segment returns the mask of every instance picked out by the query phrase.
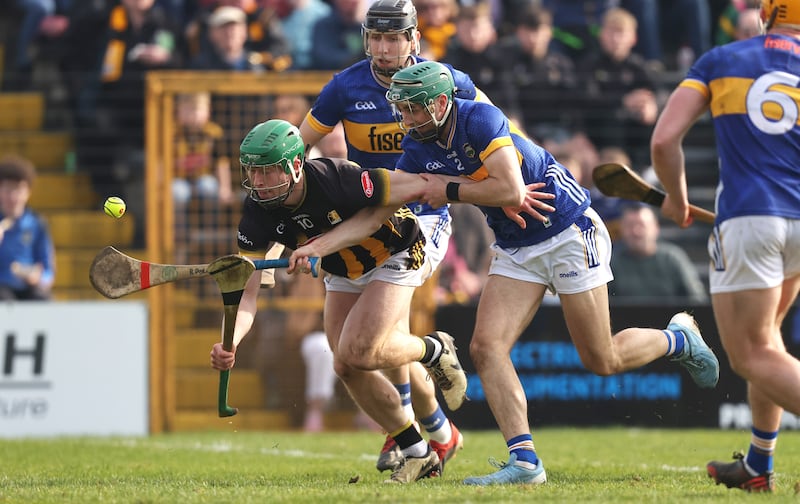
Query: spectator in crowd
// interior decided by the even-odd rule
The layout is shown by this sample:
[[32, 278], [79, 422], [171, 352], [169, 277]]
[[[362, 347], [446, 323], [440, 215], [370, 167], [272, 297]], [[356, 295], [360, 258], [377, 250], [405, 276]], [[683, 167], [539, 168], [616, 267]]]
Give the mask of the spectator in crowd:
[[641, 204], [629, 204], [624, 207], [620, 223], [620, 238], [614, 248], [611, 259], [611, 267], [615, 277], [609, 285], [609, 291], [612, 301], [627, 301], [659, 303], [678, 302], [693, 305], [707, 302], [707, 291], [696, 268], [684, 250], [677, 245], [659, 240], [660, 228], [657, 216], [651, 207]]
[[246, 46], [248, 37], [247, 26], [247, 15], [244, 10], [233, 6], [221, 6], [214, 10], [207, 18], [208, 36], [209, 45], [201, 45], [200, 51], [189, 63], [189, 68], [199, 70], [226, 70], [249, 71], [262, 71], [266, 69], [259, 58], [251, 58]]
[[619, 8], [607, 10], [603, 18], [599, 37], [600, 49], [584, 58], [579, 65], [579, 75], [585, 86], [584, 114], [583, 119], [587, 134], [596, 147], [619, 146], [629, 153], [636, 165], [646, 165], [649, 159], [648, 139], [658, 114], [658, 103], [656, 98], [657, 84], [641, 56], [631, 52], [636, 42], [637, 21], [629, 12]]
[[283, 29], [289, 44], [292, 61], [291, 70], [305, 70], [312, 68], [312, 43], [314, 26], [318, 20], [330, 16], [332, 11], [330, 4], [323, 0], [269, 0], [278, 5], [278, 12]]
[[222, 128], [211, 120], [211, 98], [209, 93], [189, 93], [178, 95], [176, 99], [176, 114], [175, 169], [172, 187], [173, 202], [175, 211], [176, 247], [179, 262], [188, 259], [186, 249], [190, 241], [189, 234], [190, 228], [216, 228], [219, 205], [228, 206], [234, 202], [234, 194], [232, 186], [230, 161], [228, 157], [219, 153], [218, 146], [223, 136]]
[[740, 24], [740, 16], [749, 10], [755, 10], [757, 30], [760, 30], [760, 0], [730, 0], [722, 11], [717, 21], [715, 40], [715, 45], [723, 45], [732, 41], [757, 35], [759, 32], [751, 32], [751, 35], [743, 36], [745, 32], [740, 32], [740, 26], [748, 32], [754, 29], [751, 24], [753, 14], [752, 12], [745, 14], [745, 17]]
[[[201, 47], [201, 51], [189, 63], [189, 68], [197, 70], [215, 70], [249, 72], [262, 72], [267, 70], [259, 57], [251, 57], [251, 53], [247, 48], [248, 35], [247, 14], [242, 8], [229, 5], [223, 5], [215, 8], [206, 19], [208, 31], [208, 44]], [[212, 115], [223, 130], [224, 134], [219, 153], [233, 160], [238, 154], [238, 144], [253, 122], [268, 115], [268, 96], [227, 95], [217, 94], [212, 97]]]
[[364, 0], [332, 0], [333, 10], [329, 15], [318, 20], [313, 27], [311, 57], [311, 69], [320, 70], [342, 70], [362, 58], [364, 49], [361, 29], [366, 11]]
[[542, 5], [553, 14], [553, 49], [568, 56], [572, 61], [578, 61], [598, 48], [597, 37], [602, 18], [608, 8], [606, 0], [543, 0]]
[[461, 7], [456, 18], [456, 35], [450, 40], [446, 53], [441, 60], [469, 75], [476, 86], [489, 96], [497, 106], [509, 110], [514, 103], [513, 99], [515, 91], [509, 79], [506, 70], [507, 61], [504, 56], [502, 47], [498, 44], [496, 31], [492, 21], [489, 5], [486, 0], [474, 4]]
[[549, 142], [566, 143], [576, 135], [579, 114], [575, 103], [579, 89], [574, 62], [565, 54], [550, 50], [552, 38], [552, 16], [549, 11], [533, 5], [517, 14], [514, 33], [505, 42], [503, 63], [508, 70], [508, 77], [515, 94], [515, 106], [505, 108], [508, 114], [517, 111], [525, 131], [544, 145]]
[[51, 292], [54, 279], [54, 248], [50, 234], [45, 221], [28, 207], [28, 203], [36, 174], [34, 165], [26, 159], [16, 156], [5, 156], [0, 161], [0, 300], [6, 301], [23, 300], [46, 300], [51, 298]]
[[20, 16], [16, 39], [13, 45], [13, 55], [11, 62], [10, 82], [6, 84], [6, 89], [21, 91], [28, 90], [32, 82], [33, 60], [33, 51], [37, 41], [41, 38], [54, 39], [59, 39], [64, 36], [69, 26], [70, 21], [68, 16], [72, 0], [13, 0], [13, 4], [19, 10]]
[[230, 205], [233, 201], [230, 160], [226, 157], [217, 155], [215, 144], [222, 136], [221, 127], [211, 120], [211, 98], [209, 93], [198, 92], [178, 95], [176, 101], [177, 126], [176, 139], [176, 170], [173, 186], [173, 197], [176, 203], [187, 204], [192, 196], [219, 201], [222, 205]]
[[[227, 49], [213, 38], [220, 36], [211, 34], [212, 25], [243, 24], [245, 40], [242, 49], [249, 64], [259, 69], [282, 71], [292, 65], [289, 43], [277, 14], [273, 9], [263, 7], [255, 0], [219, 0], [204, 8], [199, 9], [192, 20], [187, 24], [184, 30], [189, 61], [196, 60], [199, 54], [217, 52], [219, 57], [228, 62], [239, 61], [234, 57], [238, 50], [238, 44], [233, 44], [232, 48]], [[232, 9], [242, 10], [245, 20], [241, 22], [241, 15], [233, 13]], [[237, 70], [249, 69], [240, 62]], [[233, 41], [236, 37], [224, 36], [221, 38]], [[238, 36], [239, 28], [228, 28], [236, 31]], [[218, 63], [211, 64], [213, 69]]]
[[300, 125], [308, 112], [311, 104], [309, 98], [301, 94], [283, 94], [275, 96], [272, 108], [273, 110], [272, 117], [276, 119], [282, 119], [296, 126]]
[[[601, 193], [594, 184], [592, 180], [588, 179], [589, 184], [586, 187], [590, 188], [590, 193], [592, 201], [592, 207], [603, 219], [609, 231], [612, 242], [616, 242], [620, 235], [620, 226], [622, 211], [625, 201], [619, 198], [607, 196]], [[624, 165], [635, 169], [631, 163], [631, 158], [624, 149], [614, 146], [610, 146], [599, 150], [597, 160], [597, 165], [609, 163], [615, 163]]]
[[419, 16], [418, 27], [423, 44], [426, 48], [427, 58], [435, 60], [441, 60], [445, 57], [450, 40], [454, 37], [457, 31], [455, 21], [460, 7], [456, 0], [416, 0], [415, 5]]
[[145, 75], [148, 71], [178, 66], [178, 32], [161, 8], [154, 6], [154, 0], [123, 0], [111, 12], [105, 34], [107, 44], [102, 48], [101, 61], [95, 81], [87, 84], [82, 99], [77, 144], [79, 165], [87, 167], [91, 175], [95, 190], [102, 198], [111, 195], [122, 195], [128, 202], [129, 213], [135, 218], [135, 233], [132, 246], [139, 248], [144, 246], [145, 203], [144, 191], [144, 113]]
[[78, 130], [86, 125], [95, 112], [96, 95], [98, 86], [96, 76], [98, 64], [97, 60], [106, 48], [106, 40], [100, 35], [106, 32], [110, 14], [117, 2], [113, 0], [99, 0], [90, 2], [74, 1], [69, 12], [69, 26], [63, 37], [63, 42], [59, 49], [59, 67], [68, 96], [68, 101], [73, 111], [74, 126]]
[[738, 40], [742, 40], [756, 36], [761, 34], [761, 28], [760, 9], [750, 8], [751, 9], [746, 9], [739, 14], [737, 21], [735, 38]]
[[[42, 52], [37, 52], [40, 40], [56, 41], [62, 40], [69, 27], [69, 12], [72, 0], [11, 0], [13, 6], [10, 13], [14, 18], [15, 27], [7, 27], [12, 31], [16, 31], [16, 36], [11, 45], [9, 69], [6, 73], [6, 82], [3, 88], [13, 91], [27, 91], [33, 83], [33, 62], [35, 56], [41, 57], [47, 55]], [[0, 39], [0, 43], [9, 42], [4, 34]]]
[[[711, 47], [712, 37], [711, 32], [712, 28], [711, 11], [708, 0], [622, 0], [618, 5], [633, 14], [638, 23], [637, 43], [633, 51], [642, 56], [653, 68], [660, 69], [666, 66], [685, 70], [695, 58], [707, 51]], [[665, 59], [669, 64], [665, 66]]]
[[622, 8], [631, 13], [637, 21], [637, 39], [632, 50], [644, 59], [651, 68], [660, 69], [664, 67], [665, 49], [676, 55], [679, 50], [689, 51], [691, 59], [708, 49], [711, 43], [711, 15], [707, 0], [618, 0], [613, 2], [604, 0], [544, 0], [544, 5], [554, 12], [554, 35], [556, 51], [565, 52], [577, 62], [586, 55], [599, 49], [599, 39], [604, 17], [611, 8]]

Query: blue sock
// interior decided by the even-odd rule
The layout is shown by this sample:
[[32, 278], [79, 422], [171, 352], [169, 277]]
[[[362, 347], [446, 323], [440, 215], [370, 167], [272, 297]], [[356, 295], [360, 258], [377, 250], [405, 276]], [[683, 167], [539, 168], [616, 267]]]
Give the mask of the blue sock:
[[675, 355], [678, 356], [683, 352], [686, 341], [686, 335], [681, 331], [662, 330], [662, 331], [667, 339], [668, 344], [668, 348], [665, 356]]
[[518, 462], [521, 462], [533, 465], [538, 464], [539, 460], [536, 454], [531, 434], [523, 434], [510, 439], [507, 442], [508, 449], [510, 454], [515, 454]]
[[396, 384], [394, 386], [398, 392], [401, 398], [401, 406], [405, 407], [411, 404], [411, 386], [409, 381], [408, 383]]
[[414, 414], [412, 405], [411, 394], [411, 388], [410, 381], [406, 383], [398, 384], [393, 384], [399, 394], [401, 399], [401, 403], [402, 407], [412, 421], [414, 418]]
[[418, 419], [422, 426], [429, 435], [431, 440], [441, 443], [449, 442], [452, 432], [449, 421], [441, 407], [439, 406], [433, 414], [427, 417]]
[[419, 419], [420, 423], [424, 429], [428, 432], [433, 432], [440, 429], [444, 425], [447, 423], [447, 418], [440, 406], [431, 416]]
[[773, 455], [777, 441], [778, 431], [771, 432], [760, 431], [752, 427], [751, 443], [745, 461], [750, 468], [758, 474], [762, 474], [773, 469]]

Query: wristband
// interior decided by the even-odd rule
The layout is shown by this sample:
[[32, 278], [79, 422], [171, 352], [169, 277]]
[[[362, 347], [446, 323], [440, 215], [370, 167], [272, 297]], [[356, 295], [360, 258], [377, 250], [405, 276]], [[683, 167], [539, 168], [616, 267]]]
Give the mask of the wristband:
[[460, 201], [459, 196], [459, 190], [460, 184], [455, 182], [449, 182], [446, 186], [446, 196], [449, 201]]

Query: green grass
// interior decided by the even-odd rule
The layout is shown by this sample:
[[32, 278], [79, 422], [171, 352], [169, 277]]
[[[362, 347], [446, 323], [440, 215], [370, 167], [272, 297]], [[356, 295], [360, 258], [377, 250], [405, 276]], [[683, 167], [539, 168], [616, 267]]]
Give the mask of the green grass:
[[772, 496], [752, 495], [715, 485], [705, 474], [704, 464], [711, 459], [728, 459], [734, 450], [747, 448], [750, 432], [706, 430], [600, 429], [541, 428], [534, 432], [535, 445], [547, 468], [548, 484], [535, 487], [466, 487], [460, 483], [465, 476], [489, 473], [488, 456], [503, 460], [508, 456], [500, 432], [465, 432], [465, 449], [449, 464], [443, 477], [400, 487], [381, 483], [387, 475], [376, 472], [374, 462], [383, 437], [372, 432], [311, 434], [284, 432], [177, 433], [140, 438], [68, 438], [25, 440], [0, 440], [0, 503], [94, 502], [111, 503], [161, 503], [338, 502], [363, 504], [375, 502], [434, 503], [521, 502], [670, 502], [735, 502], [767, 499], [771, 502], [796, 501], [795, 485], [800, 479], [800, 445], [796, 431], [781, 433], [777, 454], [777, 490]]

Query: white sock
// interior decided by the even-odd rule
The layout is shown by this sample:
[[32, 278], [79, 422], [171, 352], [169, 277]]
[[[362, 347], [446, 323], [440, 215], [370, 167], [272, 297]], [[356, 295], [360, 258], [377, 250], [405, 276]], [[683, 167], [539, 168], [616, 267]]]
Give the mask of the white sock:
[[424, 456], [428, 453], [428, 444], [423, 440], [418, 442], [407, 448], [402, 450], [402, 452], [405, 457], [409, 457], [420, 458]]

